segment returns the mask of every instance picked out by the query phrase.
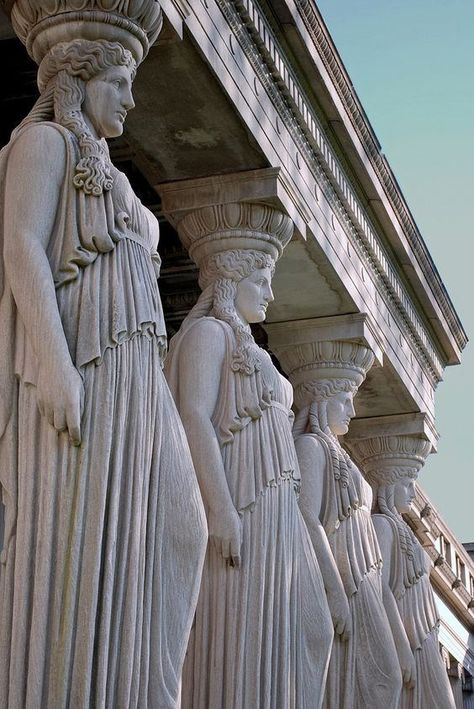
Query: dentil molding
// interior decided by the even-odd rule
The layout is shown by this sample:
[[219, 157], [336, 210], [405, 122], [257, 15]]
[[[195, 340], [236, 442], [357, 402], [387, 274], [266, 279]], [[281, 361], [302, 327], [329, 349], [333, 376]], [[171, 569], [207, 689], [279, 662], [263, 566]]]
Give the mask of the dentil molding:
[[417, 353], [431, 384], [435, 386], [440, 381], [443, 365], [434, 343], [417, 314], [416, 309], [379, 241], [367, 215], [358, 198], [351, 187], [337, 158], [325, 137], [321, 126], [309, 102], [298, 85], [298, 81], [274, 36], [271, 28], [259, 7], [253, 0], [216, 0], [259, 79], [262, 83], [301, 154], [305, 159], [318, 183], [335, 212], [353, 247], [359, 255], [390, 312], [396, 317], [397, 324]]

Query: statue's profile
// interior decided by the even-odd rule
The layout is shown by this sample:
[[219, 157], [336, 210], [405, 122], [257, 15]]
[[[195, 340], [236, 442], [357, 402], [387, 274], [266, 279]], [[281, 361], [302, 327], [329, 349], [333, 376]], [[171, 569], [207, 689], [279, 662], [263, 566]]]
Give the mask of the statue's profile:
[[431, 560], [402, 515], [408, 512], [416, 494], [415, 483], [420, 469], [432, 445], [421, 439], [405, 437], [386, 436], [369, 440], [358, 449], [368, 456], [364, 461], [364, 468], [374, 493], [373, 520], [383, 557], [383, 581], [386, 595], [392, 595], [415, 660], [416, 675], [414, 687], [403, 687], [400, 705], [401, 709], [454, 709], [455, 703], [439, 647], [438, 631], [439, 617], [430, 580]]
[[133, 193], [127, 178], [112, 165], [105, 139], [121, 134], [127, 111], [133, 108], [132, 83], [137, 66], [162, 27], [160, 5], [149, 0], [132, 3], [95, 0], [80, 3], [17, 0], [12, 13], [14, 27], [38, 65], [39, 99], [0, 155], [2, 260], [0, 275], [1, 380], [0, 477], [5, 514], [5, 535], [0, 572], [0, 703], [1, 707], [176, 707], [181, 669], [197, 596], [205, 543], [205, 518], [185, 434], [161, 370], [166, 336], [158, 286], [158, 222]]
[[327, 709], [349, 709], [367, 707], [397, 708], [403, 679], [410, 685], [414, 678], [414, 660], [395, 609], [385, 606], [382, 585], [381, 556], [371, 516], [372, 491], [354, 462], [340, 444], [338, 437], [347, 433], [350, 420], [354, 415], [353, 398], [374, 360], [374, 355], [369, 349], [357, 343], [338, 341], [305, 343], [294, 348], [290, 378], [295, 386], [295, 399], [299, 410], [294, 431], [301, 472], [300, 508], [310, 530], [322, 525], [333, 554], [350, 606], [352, 634], [346, 643], [336, 634], [330, 661], [324, 704]]
[[249, 324], [264, 321], [268, 304], [273, 300], [271, 284], [275, 263], [294, 228], [288, 217], [264, 204], [232, 203], [202, 209], [185, 216], [178, 226], [179, 234], [200, 268], [201, 297], [171, 342], [165, 370], [186, 430], [207, 512], [210, 538], [196, 615], [183, 676], [183, 708], [262, 709], [320, 707], [333, 633], [332, 625], [319, 566], [296, 501], [300, 478], [292, 432], [292, 387], [276, 369], [268, 353], [256, 345]]

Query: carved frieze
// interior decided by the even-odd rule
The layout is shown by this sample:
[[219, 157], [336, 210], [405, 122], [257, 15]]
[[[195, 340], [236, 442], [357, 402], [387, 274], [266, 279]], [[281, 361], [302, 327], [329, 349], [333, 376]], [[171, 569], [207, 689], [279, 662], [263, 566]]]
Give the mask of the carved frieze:
[[[216, 0], [242, 47], [256, 74], [270, 96], [286, 128], [290, 133], [299, 153], [304, 157], [318, 184], [335, 213], [352, 246], [363, 262], [385, 304], [415, 351], [432, 386], [436, 385], [440, 379], [443, 366], [440, 356], [426, 327], [417, 314], [417, 310], [382, 244], [370, 219], [348, 180], [337, 156], [324, 135], [324, 131], [316, 115], [261, 9], [254, 0]], [[446, 310], [453, 320], [452, 309], [446, 305]], [[462, 329], [457, 326], [458, 337], [462, 339]], [[440, 292], [439, 296], [443, 303], [447, 298]]]

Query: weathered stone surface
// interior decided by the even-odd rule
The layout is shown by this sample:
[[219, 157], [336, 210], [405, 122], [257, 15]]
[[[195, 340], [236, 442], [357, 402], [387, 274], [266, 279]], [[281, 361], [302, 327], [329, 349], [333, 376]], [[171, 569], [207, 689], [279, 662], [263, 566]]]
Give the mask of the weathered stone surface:
[[[439, 648], [438, 632], [439, 618], [430, 581], [431, 560], [402, 516], [409, 511], [415, 495], [415, 481], [424, 462], [431, 449], [431, 442], [419, 435], [394, 435], [396, 434], [361, 438], [350, 445], [373, 489], [374, 495], [374, 510], [373, 519], [383, 558], [383, 586], [385, 603], [395, 605], [415, 660], [414, 686], [404, 686], [399, 707], [454, 709], [455, 703]], [[370, 422], [367, 427], [370, 433]]]
[[0, 572], [0, 703], [2, 707], [177, 707], [179, 700], [181, 670], [198, 592], [206, 539], [204, 511], [184, 431], [161, 369], [166, 339], [157, 280], [160, 262], [157, 250], [159, 231], [157, 220], [138, 200], [125, 176], [112, 165], [105, 139], [122, 134], [125, 115], [134, 106], [131, 89], [134, 72], [161, 24], [159, 5], [150, 1], [115, 4], [111, 15], [108, 1], [90, 0], [77, 12], [73, 3], [34, 3], [18, 0], [13, 9], [15, 27], [38, 62], [41, 96], [0, 156], [3, 257], [0, 272], [0, 391], [0, 483], [5, 512], [5, 533]]
[[[300, 507], [318, 552], [325, 545], [332, 551], [335, 563], [333, 571], [344, 587], [350, 611], [344, 625], [352, 629], [349, 638], [336, 634], [332, 651], [323, 706], [333, 709], [368, 706], [397, 708], [402, 684], [400, 666], [410, 682], [413, 660], [409, 645], [395, 647], [396, 618], [389, 608], [384, 607], [381, 584], [381, 557], [371, 517], [372, 491], [358, 468], [338, 442], [338, 437], [347, 433], [350, 420], [354, 413], [353, 398], [375, 358], [373, 352], [357, 340], [371, 335], [358, 330], [360, 323], [347, 339], [343, 339], [340, 324], [323, 322], [319, 329], [317, 321], [303, 321], [301, 329], [294, 323], [285, 342], [282, 328], [270, 328], [270, 345], [277, 354], [295, 389], [295, 399], [299, 410], [295, 423], [294, 432], [301, 473]], [[339, 339], [328, 340], [331, 332], [339, 334]]]
[[[221, 202], [211, 195], [219, 183], [201, 184], [196, 193], [178, 185], [172, 198], [167, 190], [165, 204], [171, 205], [178, 232], [199, 265], [202, 294], [171, 343], [165, 369], [186, 430], [207, 511], [210, 539], [197, 611], [183, 676], [183, 707], [239, 709], [320, 706], [333, 632], [322, 579], [306, 527], [299, 511], [295, 489], [299, 484], [299, 472], [291, 428], [292, 391], [289, 382], [278, 373], [267, 354], [254, 343], [249, 324], [263, 321], [268, 303], [272, 300], [271, 282], [274, 264], [294, 229], [287, 215], [274, 207], [249, 201], [236, 202], [239, 178], [229, 179], [231, 200], [225, 200], [225, 184], [220, 184]], [[194, 201], [195, 209], [175, 197], [180, 192]]]

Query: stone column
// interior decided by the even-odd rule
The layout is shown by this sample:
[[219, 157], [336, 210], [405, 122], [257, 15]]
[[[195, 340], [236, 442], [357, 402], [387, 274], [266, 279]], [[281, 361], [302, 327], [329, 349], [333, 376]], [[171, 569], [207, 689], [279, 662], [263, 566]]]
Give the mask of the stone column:
[[216, 706], [320, 706], [333, 634], [333, 630], [320, 571], [299, 512], [295, 491], [300, 482], [292, 431], [291, 388], [253, 338], [250, 324], [263, 322], [267, 304], [272, 301], [271, 282], [275, 263], [294, 231], [294, 219], [301, 232], [301, 216], [285, 189], [278, 170], [271, 169], [163, 186], [163, 211], [175, 225], [182, 241], [199, 268], [199, 279], [203, 292], [172, 341], [164, 368], [184, 423], [207, 509], [210, 540], [194, 627], [183, 674], [183, 709], [205, 709]]
[[321, 526], [349, 603], [352, 634], [347, 641], [336, 634], [330, 662], [325, 700], [327, 706], [375, 706], [396, 707], [402, 684], [402, 675], [413, 661], [407, 641], [399, 642], [392, 616], [384, 606], [381, 589], [381, 560], [371, 517], [371, 489], [354, 463], [342, 447], [338, 437], [347, 433], [350, 420], [354, 414], [353, 399], [374, 361], [382, 363], [382, 352], [369, 318], [363, 314], [267, 325], [270, 348], [276, 355], [295, 389], [295, 403], [298, 410], [294, 431], [301, 473], [300, 509], [312, 535], [313, 546], [319, 557], [323, 550]]
[[416, 481], [419, 472], [433, 447], [433, 432], [423, 416], [411, 414], [406, 416], [382, 417], [358, 422], [345, 438], [345, 442], [373, 489], [373, 519], [381, 550], [384, 566], [383, 582], [387, 594], [392, 593], [415, 660], [415, 688], [404, 687], [403, 706], [455, 707], [454, 700], [440, 651], [438, 639], [438, 615], [430, 582], [431, 560], [403, 516], [409, 514], [411, 505], [416, 497]]
[[125, 175], [112, 165], [106, 140], [122, 135], [127, 112], [133, 108], [132, 85], [138, 67], [162, 28], [161, 5], [154, 0], [13, 0], [9, 5], [13, 27], [38, 66], [39, 98], [0, 154], [0, 498], [5, 506], [5, 526], [0, 563], [0, 706], [4, 709], [45, 706], [49, 709], [107, 707], [176, 709], [180, 703], [180, 676], [195, 610], [207, 541], [204, 511], [187, 441], [161, 367], [166, 337], [157, 279], [159, 223], [135, 195]]

